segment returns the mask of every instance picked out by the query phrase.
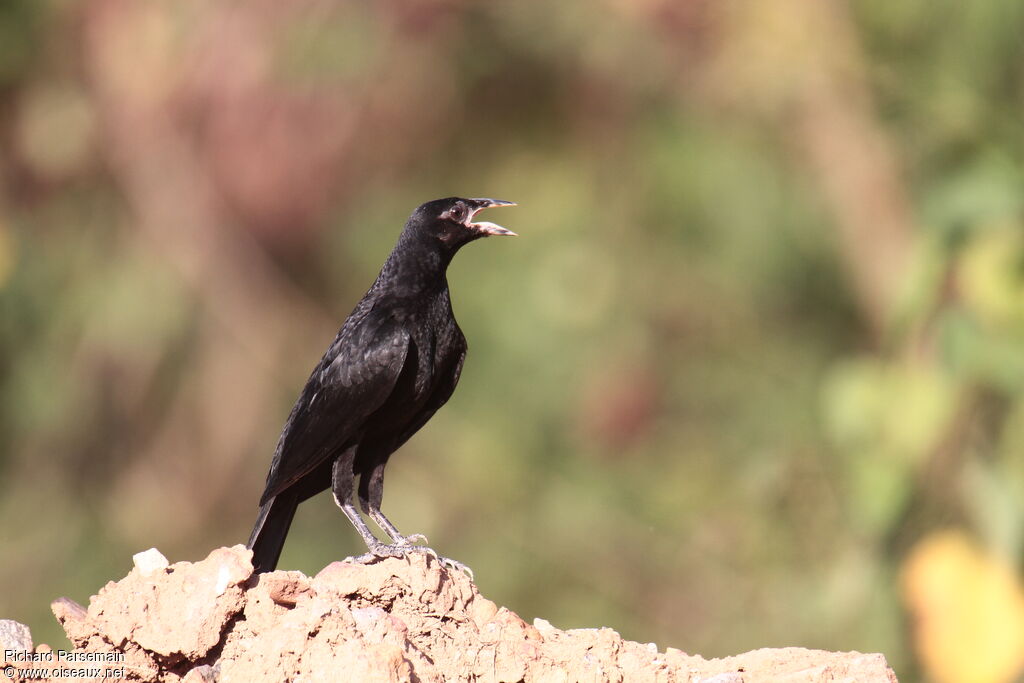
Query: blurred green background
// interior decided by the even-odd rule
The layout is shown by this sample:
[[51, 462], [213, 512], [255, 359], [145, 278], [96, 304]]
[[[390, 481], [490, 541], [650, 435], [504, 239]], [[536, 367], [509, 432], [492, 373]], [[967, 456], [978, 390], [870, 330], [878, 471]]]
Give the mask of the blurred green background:
[[[82, 601], [129, 570], [133, 553], [155, 545], [173, 561], [201, 559], [214, 547], [246, 541], [278, 432], [311, 367], [378, 270], [409, 212], [422, 201], [449, 195], [499, 197], [520, 204], [493, 217], [523, 237], [472, 244], [449, 271], [454, 307], [472, 349], [452, 402], [390, 462], [384, 509], [404, 532], [424, 532], [439, 551], [473, 566], [482, 592], [527, 618], [542, 616], [561, 628], [608, 625], [626, 637], [714, 657], [770, 645], [884, 652], [903, 681], [1012, 681], [1024, 666], [1024, 604], [1019, 571], [1024, 552], [1024, 127], [1024, 5], [1016, 0], [855, 2], [719, 0], [276, 2], [4, 0], [0, 5], [0, 587], [0, 616], [29, 623], [38, 642], [66, 643], [47, 605], [61, 594]], [[281, 564], [310, 573], [362, 547], [327, 495], [301, 507]]]

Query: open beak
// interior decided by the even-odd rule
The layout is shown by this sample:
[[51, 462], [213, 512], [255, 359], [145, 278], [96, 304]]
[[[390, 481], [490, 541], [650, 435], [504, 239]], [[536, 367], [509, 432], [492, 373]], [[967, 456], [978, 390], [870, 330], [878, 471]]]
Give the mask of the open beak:
[[466, 226], [484, 235], [511, 236], [516, 236], [518, 235], [514, 232], [494, 223], [485, 221], [477, 222], [473, 220], [476, 214], [484, 209], [496, 207], [512, 206], [516, 206], [516, 203], [507, 201], [487, 198], [471, 199], [475, 206], [467, 219]]

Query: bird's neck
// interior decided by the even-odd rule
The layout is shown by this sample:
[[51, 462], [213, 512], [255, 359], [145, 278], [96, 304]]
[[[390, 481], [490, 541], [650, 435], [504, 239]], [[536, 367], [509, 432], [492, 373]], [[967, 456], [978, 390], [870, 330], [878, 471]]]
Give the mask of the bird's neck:
[[403, 234], [384, 264], [375, 284], [376, 287], [385, 288], [391, 293], [400, 296], [415, 296], [435, 294], [447, 290], [446, 271], [453, 255], [446, 250], [442, 244]]

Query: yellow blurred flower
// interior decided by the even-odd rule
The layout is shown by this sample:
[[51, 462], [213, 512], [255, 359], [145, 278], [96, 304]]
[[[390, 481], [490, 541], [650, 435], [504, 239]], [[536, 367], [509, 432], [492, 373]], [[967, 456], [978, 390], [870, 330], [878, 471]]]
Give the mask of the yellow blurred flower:
[[1024, 669], [1024, 591], [1016, 574], [1008, 564], [982, 550], [965, 534], [959, 531], [945, 531], [928, 536], [915, 547], [904, 562], [901, 579], [903, 597], [913, 617], [915, 647], [925, 670], [931, 679], [943, 683], [1000, 683], [1010, 681]]

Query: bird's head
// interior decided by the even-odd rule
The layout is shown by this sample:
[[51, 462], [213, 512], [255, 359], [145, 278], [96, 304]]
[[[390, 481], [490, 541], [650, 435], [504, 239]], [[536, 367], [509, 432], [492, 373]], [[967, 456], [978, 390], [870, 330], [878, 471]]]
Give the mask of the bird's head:
[[476, 214], [487, 208], [507, 206], [515, 206], [514, 202], [485, 198], [471, 199], [453, 197], [431, 201], [418, 207], [410, 218], [410, 223], [415, 225], [421, 233], [425, 232], [438, 240], [453, 252], [463, 245], [478, 238], [490, 236], [516, 236], [516, 233], [492, 222], [484, 221], [475, 221]]

